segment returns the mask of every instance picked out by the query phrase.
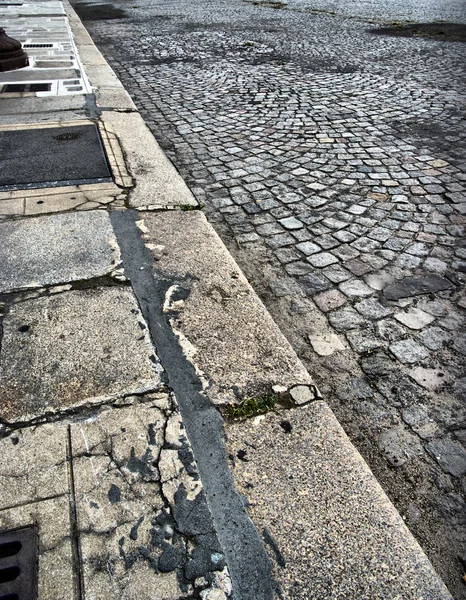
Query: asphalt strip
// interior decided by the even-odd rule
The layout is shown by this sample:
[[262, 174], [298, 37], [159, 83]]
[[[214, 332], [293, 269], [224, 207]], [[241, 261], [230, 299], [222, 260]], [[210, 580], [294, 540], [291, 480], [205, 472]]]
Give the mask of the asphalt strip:
[[[271, 570], [271, 565], [259, 535], [246, 510], [242, 499], [235, 489], [232, 475], [228, 467], [221, 415], [202, 392], [202, 384], [192, 364], [187, 360], [163, 310], [166, 292], [176, 281], [154, 268], [152, 258], [141, 237], [141, 233], [136, 224], [141, 215], [135, 211], [111, 211], [110, 217], [121, 252], [125, 273], [131, 282], [142, 312], [148, 324], [151, 336], [159, 357], [168, 377], [168, 385], [175, 393], [188, 437], [191, 443], [219, 541], [223, 549], [232, 580], [234, 600], [274, 600], [274, 586]], [[183, 282], [184, 289], [188, 283]]]

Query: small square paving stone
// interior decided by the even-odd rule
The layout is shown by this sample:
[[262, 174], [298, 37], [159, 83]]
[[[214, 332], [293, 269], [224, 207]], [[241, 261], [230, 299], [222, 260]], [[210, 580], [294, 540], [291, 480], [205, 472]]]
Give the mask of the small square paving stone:
[[418, 308], [412, 308], [407, 311], [398, 313], [394, 315], [394, 318], [404, 325], [411, 329], [418, 330], [423, 328], [428, 325], [433, 321], [435, 317], [424, 311]]
[[355, 309], [362, 315], [370, 319], [380, 319], [388, 316], [392, 314], [392, 310], [386, 307], [381, 304], [374, 298], [372, 298], [363, 300], [355, 305]]
[[371, 295], [374, 291], [362, 281], [354, 279], [347, 281], [343, 282], [339, 285], [339, 289], [346, 295], [350, 297], [362, 297]]
[[346, 307], [342, 309], [332, 312], [328, 317], [331, 324], [336, 330], [341, 332], [346, 331], [362, 326], [365, 322], [364, 318], [351, 307]]
[[333, 254], [326, 252], [322, 252], [324, 253], [319, 253], [312, 255], [307, 259], [309, 263], [315, 267], [320, 267], [318, 268], [326, 267], [339, 261]]
[[345, 349], [344, 345], [340, 339], [339, 336], [333, 333], [323, 333], [325, 334], [309, 335], [309, 340], [315, 352], [320, 356], [327, 356], [332, 355], [336, 351], [340, 351]]
[[364, 329], [362, 330], [352, 330], [347, 332], [346, 336], [350, 344], [354, 351], [361, 353], [373, 350], [380, 347], [383, 343], [383, 341], [374, 337], [370, 329]]
[[304, 243], [297, 244], [295, 247], [306, 255], [311, 255], [321, 251], [321, 248], [315, 244], [311, 242], [302, 242]]
[[425, 446], [430, 455], [437, 461], [444, 471], [456, 477], [460, 477], [466, 474], [466, 449], [458, 442], [446, 437], [445, 438], [437, 439], [430, 442]]
[[347, 299], [342, 293], [337, 290], [329, 290], [318, 294], [313, 298], [315, 302], [320, 309], [325, 312], [332, 310], [341, 306], [346, 303]]
[[286, 229], [291, 230], [299, 229], [303, 227], [303, 225], [299, 220], [294, 217], [287, 217], [289, 218], [282, 219], [278, 222]]
[[428, 357], [428, 352], [412, 338], [405, 339], [392, 343], [389, 347], [390, 350], [401, 363], [415, 363]]
[[431, 350], [438, 350], [443, 347], [445, 343], [446, 343], [450, 340], [451, 336], [449, 332], [444, 330], [439, 327], [431, 327], [426, 329], [419, 333], [418, 338], [425, 346]]
[[0, 417], [6, 421], [23, 421], [48, 413], [69, 409], [87, 402], [96, 402], [128, 394], [145, 392], [161, 387], [161, 367], [152, 347], [147, 328], [134, 296], [130, 290], [112, 287], [91, 290], [67, 292], [23, 302], [12, 306], [3, 323], [4, 332], [0, 357]]
[[7, 292], [15, 289], [36, 287], [92, 278], [102, 276], [112, 271], [120, 261], [120, 253], [108, 214], [102, 211], [71, 213], [0, 223], [0, 292]]

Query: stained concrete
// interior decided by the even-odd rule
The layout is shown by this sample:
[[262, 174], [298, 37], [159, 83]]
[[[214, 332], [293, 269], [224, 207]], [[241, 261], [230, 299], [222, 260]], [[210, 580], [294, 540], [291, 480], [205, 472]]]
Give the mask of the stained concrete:
[[210, 400], [218, 404], [234, 401], [239, 397], [261, 393], [270, 389], [274, 385], [292, 386], [298, 384], [312, 384], [312, 379], [262, 304], [215, 232], [201, 212], [181, 212], [177, 211], [160, 214], [145, 213], [142, 225], [145, 240], [154, 260], [155, 277], [171, 283], [165, 297], [165, 311], [186, 355], [208, 387]]
[[[0, 417], [7, 421], [25, 421], [49, 413], [70, 409], [89, 402], [97, 402], [118, 396], [158, 389], [161, 385], [161, 368], [150, 341], [146, 326], [133, 295], [130, 290], [111, 287], [82, 291], [73, 291], [26, 301], [12, 306], [3, 323], [3, 337], [0, 358]], [[18, 369], [18, 355], [25, 368]]]
[[[223, 554], [214, 532], [194, 459], [175, 405], [166, 396], [154, 401], [123, 408], [104, 410], [98, 415], [71, 425], [74, 482], [85, 594], [88, 599], [111, 600], [118, 598], [150, 598], [154, 600], [176, 600], [194, 593], [212, 593], [215, 598], [227, 600], [217, 579], [221, 572], [225, 575]], [[112, 568], [101, 569], [103, 561]], [[169, 408], [162, 409], [164, 399]], [[206, 580], [202, 585], [197, 578]]]
[[451, 596], [401, 518], [325, 403], [317, 402], [302, 408], [263, 416], [244, 422], [225, 426], [231, 467], [238, 489], [245, 496], [252, 519], [261, 532], [274, 568], [275, 578], [283, 600], [299, 600], [341, 598], [380, 600], [399, 598], [406, 600], [451, 600]]
[[73, 213], [0, 223], [0, 238], [3, 242], [0, 246], [0, 292], [7, 292], [23, 288], [31, 288], [99, 277], [107, 274], [117, 267], [120, 261], [120, 255], [108, 214], [102, 211]]

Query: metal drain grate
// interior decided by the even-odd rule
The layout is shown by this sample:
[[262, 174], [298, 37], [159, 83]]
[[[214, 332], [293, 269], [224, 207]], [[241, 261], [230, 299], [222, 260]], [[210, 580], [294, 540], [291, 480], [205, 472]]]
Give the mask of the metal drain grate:
[[0, 600], [35, 600], [37, 596], [38, 536], [36, 526], [30, 526], [0, 533]]
[[10, 84], [4, 85], [1, 91], [3, 93], [9, 93], [40, 92], [45, 92], [51, 90], [51, 83], [33, 83], [29, 84]]
[[41, 44], [39, 43], [35, 44], [31, 43], [29, 44], [22, 44], [23, 48], [28, 49], [47, 48], [53, 48], [54, 46], [54, 44], [50, 43], [45, 43]]

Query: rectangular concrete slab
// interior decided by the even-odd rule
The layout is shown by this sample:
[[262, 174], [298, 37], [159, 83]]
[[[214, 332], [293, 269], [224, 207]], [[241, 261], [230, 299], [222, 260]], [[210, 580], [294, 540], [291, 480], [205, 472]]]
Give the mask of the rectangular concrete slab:
[[164, 309], [185, 353], [209, 386], [209, 397], [217, 404], [235, 401], [240, 397], [255, 395], [271, 389], [273, 385], [292, 386], [298, 384], [312, 384], [312, 379], [211, 226], [200, 211], [173, 211], [162, 213], [145, 213], [141, 225], [144, 239], [154, 258], [155, 278], [165, 281], [167, 288]]
[[[166, 573], [157, 573], [156, 564], [163, 549], [151, 547], [152, 518], [163, 509], [164, 503], [161, 495], [157, 462], [164, 440], [166, 417], [160, 409], [140, 405], [134, 407], [105, 411], [96, 419], [87, 420], [72, 426], [72, 441], [77, 513], [82, 559], [84, 586], [87, 598], [98, 598], [102, 600], [111, 600], [118, 597], [139, 598], [153, 598], [157, 600], [176, 600], [182, 595], [177, 579], [176, 569]], [[101, 569], [102, 562], [113, 565], [111, 569]], [[147, 553], [139, 553], [139, 548], [147, 548]]]
[[281, 591], [280, 598], [287, 600], [332, 599], [384, 600], [397, 598], [405, 600], [452, 600], [448, 591], [399, 515], [325, 403], [317, 402], [306, 407], [261, 416], [251, 420], [225, 426], [231, 468], [238, 489], [246, 498], [250, 515], [261, 533], [274, 568], [275, 577]]
[[89, 290], [66, 292], [13, 304], [3, 322], [3, 337], [0, 356], [0, 418], [8, 422], [22, 422], [48, 414], [68, 410], [87, 403], [101, 402], [111, 398], [158, 389], [161, 385], [161, 368], [151, 343], [147, 328], [132, 292], [126, 288], [109, 287]]
[[58, 182], [89, 182], [93, 180], [111, 180], [111, 175], [98, 129], [95, 124], [87, 125], [37, 128], [0, 131], [0, 187], [16, 188], [52, 185]]
[[0, 292], [9, 292], [20, 289], [31, 288], [99, 277], [108, 274], [119, 265], [120, 255], [108, 214], [103, 211], [91, 211], [87, 212], [72, 213], [5, 222], [0, 224]]

